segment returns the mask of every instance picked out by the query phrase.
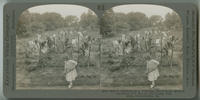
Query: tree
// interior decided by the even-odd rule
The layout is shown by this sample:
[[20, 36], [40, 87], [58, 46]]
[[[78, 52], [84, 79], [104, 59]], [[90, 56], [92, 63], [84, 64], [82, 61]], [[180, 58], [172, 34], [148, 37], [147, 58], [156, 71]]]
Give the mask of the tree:
[[23, 12], [19, 18], [17, 28], [17, 36], [29, 36], [34, 34], [32, 33], [43, 33], [45, 31], [53, 30], [55, 29], [64, 27], [65, 20], [64, 19], [60, 14], [56, 13], [51, 13], [53, 12], [49, 13], [49, 12], [43, 14], [35, 13], [31, 13], [27, 10]]
[[149, 19], [149, 23], [151, 28], [152, 26], [155, 27], [162, 25], [163, 19], [160, 15], [152, 15]]
[[164, 23], [166, 28], [170, 30], [181, 30], [182, 28], [181, 19], [177, 13], [175, 12], [170, 13], [166, 14]]
[[103, 15], [101, 19], [101, 24], [100, 22], [101, 26], [101, 27], [100, 31], [101, 30], [100, 34], [104, 37], [113, 36], [114, 35], [113, 32], [113, 27], [114, 21], [113, 16], [114, 18], [114, 13], [113, 9], [110, 9], [106, 11]]
[[87, 13], [83, 13], [80, 18], [80, 26], [85, 29], [89, 29], [94, 30], [98, 28], [98, 19], [96, 15], [90, 10], [89, 9]]
[[48, 12], [41, 15], [41, 21], [42, 21], [46, 28], [45, 27], [46, 30], [45, 31], [53, 30], [59, 28], [64, 27], [64, 21], [65, 23], [64, 19], [60, 14], [56, 13], [50, 13]]
[[144, 14], [140, 12], [131, 12], [127, 14], [128, 25], [129, 23], [130, 26], [130, 30], [132, 30], [130, 31], [137, 30], [147, 27], [148, 23], [148, 17]]
[[46, 29], [45, 24], [44, 26], [43, 22], [41, 18], [41, 14], [37, 13], [30, 13], [30, 18], [29, 16], [30, 20], [30, 21], [27, 25], [27, 31], [30, 33], [41, 33], [45, 31]]
[[77, 25], [79, 21], [78, 17], [70, 15], [68, 16], [66, 16], [64, 20], [65, 21], [64, 24], [65, 27], [73, 27], [77, 26]]
[[128, 23], [126, 22], [128, 22], [126, 14], [122, 13], [114, 13], [114, 15], [113, 20], [114, 18], [113, 30], [115, 33], [126, 32], [130, 30], [130, 27]]
[[26, 11], [24, 11], [21, 15], [18, 20], [17, 26], [16, 35], [21, 37], [22, 36], [26, 36], [27, 34], [26, 35], [27, 29], [27, 24], [31, 23], [30, 22], [30, 13], [27, 9]]

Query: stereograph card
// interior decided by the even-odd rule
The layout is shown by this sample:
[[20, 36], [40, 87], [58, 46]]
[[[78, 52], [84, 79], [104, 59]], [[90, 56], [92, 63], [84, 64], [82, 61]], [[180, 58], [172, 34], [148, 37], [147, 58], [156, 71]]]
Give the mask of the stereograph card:
[[43, 1], [39, 0], [10, 0], [6, 1], [3, 7], [3, 83], [4, 95], [9, 98], [114, 98], [129, 99], [133, 98], [148, 99], [146, 98], [157, 99], [162, 99], [166, 98], [171, 99], [195, 99], [198, 95], [198, 18], [198, 4], [194, 1], [179, 0], [169, 1], [157, 0], [153, 1], [143, 0], [100, 0], [87, 0], [83, 1], [79, 0], [47, 0]]

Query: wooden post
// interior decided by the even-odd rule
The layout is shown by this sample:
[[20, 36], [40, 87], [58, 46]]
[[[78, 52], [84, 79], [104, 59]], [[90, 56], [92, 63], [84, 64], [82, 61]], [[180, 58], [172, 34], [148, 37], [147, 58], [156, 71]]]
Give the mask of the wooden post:
[[[101, 42], [102, 43], [101, 39], [103, 38], [99, 38], [99, 67], [98, 65], [100, 71], [101, 69], [101, 55], [102, 51], [101, 50], [101, 44], [102, 46]], [[101, 74], [99, 72], [99, 88], [101, 88]]]
[[173, 59], [174, 47], [175, 42], [175, 38], [172, 34], [171, 41], [171, 50], [170, 63], [171, 69], [173, 72]]
[[66, 35], [65, 31], [63, 31], [64, 33], [64, 38], [63, 45], [64, 43], [63, 48], [63, 53], [65, 53], [66, 48], [65, 44], [66, 46], [65, 42], [66, 44]]
[[90, 56], [91, 44], [89, 39], [88, 45], [89, 43], [88, 51], [89, 49], [88, 53], [89, 51], [88, 58], [88, 68], [90, 65]]
[[101, 51], [102, 53], [101, 48], [101, 38], [99, 38], [99, 48], [98, 46], [99, 52], [99, 69], [101, 65]]
[[[39, 42], [39, 62], [41, 62], [41, 42]], [[44, 71], [44, 66], [42, 66], [42, 71]]]
[[174, 51], [173, 46], [173, 42], [172, 44], [172, 45], [171, 51], [172, 49], [171, 53], [170, 62], [171, 70], [173, 67], [173, 53]]
[[147, 52], [147, 40], [146, 42], [147, 38], [147, 34], [145, 34], [145, 41], [144, 39], [145, 45], [145, 52]]
[[72, 50], [70, 50], [71, 52], [69, 60], [70, 59], [74, 59], [74, 50], [73, 52], [74, 49], [72, 45], [70, 49]]
[[80, 44], [79, 37], [79, 33], [78, 35], [78, 52], [77, 63], [78, 63], [77, 66], [79, 66], [79, 42]]
[[160, 65], [162, 65], [162, 59], [163, 53], [162, 55], [163, 50], [162, 49], [163, 45], [162, 41], [163, 43], [163, 37], [161, 35], [161, 45], [160, 43], [161, 49], [161, 56], [160, 61]]

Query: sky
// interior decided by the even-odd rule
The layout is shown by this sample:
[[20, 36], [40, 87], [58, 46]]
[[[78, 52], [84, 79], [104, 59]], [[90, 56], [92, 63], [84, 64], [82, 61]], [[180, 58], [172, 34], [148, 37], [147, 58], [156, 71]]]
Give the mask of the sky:
[[[42, 14], [42, 13], [49, 12], [55, 12], [60, 14], [64, 17], [69, 15], [73, 15], [79, 17], [81, 16], [81, 14], [88, 11], [88, 8], [82, 6], [72, 5], [52, 4], [50, 5], [43, 5], [34, 7], [27, 9], [31, 12], [34, 12]], [[166, 14], [173, 11], [169, 8], [162, 6], [152, 5], [136, 4], [138, 5], [133, 4], [135, 5], [126, 5], [115, 7], [112, 9], [116, 12], [122, 12], [126, 13], [133, 12], [141, 12], [145, 14], [149, 17], [153, 15], [159, 15], [163, 17], [164, 18]]]
[[122, 12], [126, 13], [133, 12], [142, 12], [146, 14], [146, 16], [151, 17], [149, 16], [155, 15], [159, 15], [163, 17], [164, 18], [167, 13], [171, 13], [173, 10], [167, 7], [154, 5], [145, 5], [139, 4], [141, 5], [126, 5], [115, 7], [112, 9], [116, 12]]
[[60, 14], [64, 17], [69, 15], [73, 15], [79, 17], [81, 16], [81, 14], [88, 11], [88, 8], [80, 6], [74, 5], [66, 5], [58, 4], [60, 5], [56, 4], [51, 4], [53, 5], [45, 5], [33, 7], [28, 9], [30, 12], [34, 12], [42, 14], [42, 13], [49, 12], [55, 12]]

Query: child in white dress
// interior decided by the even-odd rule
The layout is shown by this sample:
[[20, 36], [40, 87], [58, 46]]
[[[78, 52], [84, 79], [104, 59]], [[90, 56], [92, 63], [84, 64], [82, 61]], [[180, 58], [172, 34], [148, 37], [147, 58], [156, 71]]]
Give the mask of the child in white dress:
[[152, 82], [153, 83], [149, 86], [152, 88], [156, 87], [155, 86], [155, 82], [158, 78], [160, 76], [158, 68], [159, 62], [153, 59], [150, 59], [150, 57], [146, 58], [148, 59], [147, 62], [147, 72], [146, 72], [148, 76], [148, 80]]
[[69, 61], [65, 61], [65, 66], [64, 71], [66, 79], [66, 81], [70, 82], [69, 83], [68, 88], [72, 88], [73, 84], [73, 82], [76, 78], [77, 76], [76, 65], [77, 67], [77, 62], [73, 60], [67, 60]]

